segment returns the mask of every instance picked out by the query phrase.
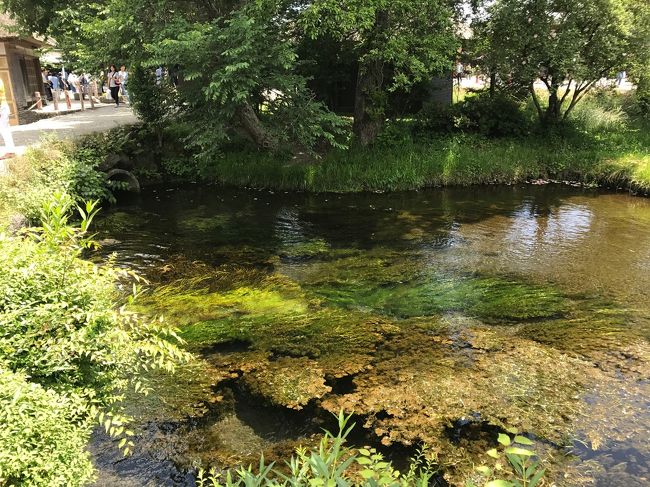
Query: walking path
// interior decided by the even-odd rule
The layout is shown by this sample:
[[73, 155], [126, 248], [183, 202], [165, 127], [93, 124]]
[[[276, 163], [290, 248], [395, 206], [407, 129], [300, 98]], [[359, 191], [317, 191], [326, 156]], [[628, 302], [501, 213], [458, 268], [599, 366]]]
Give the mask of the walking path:
[[[113, 104], [104, 106], [39, 120], [35, 123], [11, 127], [17, 154], [22, 154], [28, 146], [36, 144], [40, 141], [43, 135], [52, 134], [59, 138], [73, 138], [95, 132], [104, 132], [119, 126], [135, 124], [139, 121], [129, 106], [125, 105], [117, 109]], [[5, 151], [4, 145], [0, 152], [4, 155]]]

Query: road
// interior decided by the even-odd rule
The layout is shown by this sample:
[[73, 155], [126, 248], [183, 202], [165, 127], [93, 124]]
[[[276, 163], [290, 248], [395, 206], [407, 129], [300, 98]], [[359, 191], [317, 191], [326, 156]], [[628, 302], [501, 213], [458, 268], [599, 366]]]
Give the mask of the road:
[[[91, 109], [39, 120], [35, 123], [12, 127], [13, 140], [16, 146], [16, 153], [22, 154], [28, 146], [37, 144], [44, 135], [53, 134], [60, 138], [73, 138], [95, 132], [104, 132], [116, 127], [137, 123], [138, 119], [128, 105], [121, 106], [117, 108], [111, 105]], [[0, 153], [5, 154], [4, 144]]]

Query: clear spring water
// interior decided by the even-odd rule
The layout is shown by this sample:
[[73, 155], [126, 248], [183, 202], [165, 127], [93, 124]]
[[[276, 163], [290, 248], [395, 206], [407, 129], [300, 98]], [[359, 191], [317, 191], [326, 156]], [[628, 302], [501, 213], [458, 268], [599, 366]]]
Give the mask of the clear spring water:
[[424, 441], [438, 452], [445, 476], [452, 484], [461, 482], [500, 428], [513, 426], [538, 440], [538, 449], [549, 465], [549, 477], [564, 485], [647, 485], [649, 481], [650, 386], [650, 199], [552, 185], [451, 189], [389, 194], [292, 194], [213, 187], [159, 188], [105, 212], [98, 224], [103, 256], [115, 252], [118, 264], [136, 268], [152, 282], [138, 308], [145, 313], [160, 314], [178, 328], [201, 360], [169, 380], [155, 377], [156, 395], [145, 400], [133, 399], [130, 406], [141, 427], [135, 456], [118, 462], [104, 438], [96, 438], [93, 447], [101, 474], [99, 485], [191, 485], [194, 465], [230, 466], [255, 460], [261, 451], [270, 459], [286, 457], [298, 443], [309, 443], [332, 411], [356, 411], [360, 442], [381, 443], [397, 461], [405, 449]]

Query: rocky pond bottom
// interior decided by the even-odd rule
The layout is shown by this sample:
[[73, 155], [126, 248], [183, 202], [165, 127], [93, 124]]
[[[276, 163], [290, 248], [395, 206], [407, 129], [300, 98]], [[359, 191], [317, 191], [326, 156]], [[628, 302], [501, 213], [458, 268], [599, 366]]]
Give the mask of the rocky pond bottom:
[[98, 225], [105, 255], [115, 253], [118, 263], [137, 269], [151, 281], [135, 308], [179, 328], [198, 360], [170, 378], [151, 376], [154, 394], [129, 401], [129, 411], [138, 419], [139, 433], [135, 455], [124, 460], [98, 432], [92, 447], [100, 473], [99, 485], [192, 485], [197, 466], [225, 468], [255, 462], [262, 452], [267, 460], [286, 460], [296, 446], [315, 444], [322, 427], [334, 427], [332, 413], [352, 411], [357, 425], [353, 442], [378, 446], [398, 465], [424, 443], [437, 458], [441, 484], [460, 485], [502, 430], [513, 427], [535, 439], [551, 480], [561, 485], [648, 485], [650, 473], [650, 200], [557, 186], [433, 190], [410, 193], [351, 195], [302, 195], [216, 188], [159, 189], [105, 213]]

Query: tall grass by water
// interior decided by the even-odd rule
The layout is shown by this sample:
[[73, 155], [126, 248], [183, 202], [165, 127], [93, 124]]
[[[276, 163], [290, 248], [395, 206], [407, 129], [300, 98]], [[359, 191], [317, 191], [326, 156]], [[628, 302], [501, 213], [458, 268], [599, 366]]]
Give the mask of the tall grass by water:
[[[465, 130], [449, 130], [441, 132], [418, 129], [416, 120], [399, 120], [389, 123], [378, 143], [372, 148], [354, 148], [334, 151], [311, 163], [295, 162], [287, 158], [246, 150], [227, 151], [220, 158], [205, 165], [200, 171], [207, 180], [238, 186], [248, 186], [290, 191], [343, 192], [412, 190], [426, 187], [485, 184], [511, 184], [540, 179], [552, 179], [627, 188], [640, 192], [650, 192], [650, 126], [648, 119], [635, 112], [633, 98], [608, 92], [593, 94], [576, 107], [567, 123], [553, 129], [541, 129], [532, 123], [518, 136], [492, 137]], [[535, 116], [530, 106], [522, 106], [523, 121], [532, 120]]]
[[489, 139], [476, 134], [457, 134], [433, 138], [425, 142], [406, 140], [394, 146], [382, 146], [371, 149], [339, 151], [330, 154], [317, 163], [307, 164], [292, 164], [260, 153], [240, 152], [227, 153], [211, 167], [211, 176], [218, 182], [240, 186], [261, 187], [282, 190], [327, 191], [337, 192], [409, 190], [435, 186], [486, 184], [508, 184], [543, 178], [550, 178], [591, 183], [632, 185], [641, 190], [650, 191], [650, 162], [648, 135], [639, 130], [638, 138], [631, 134], [611, 134], [590, 140], [575, 138], [536, 136], [513, 139]]

